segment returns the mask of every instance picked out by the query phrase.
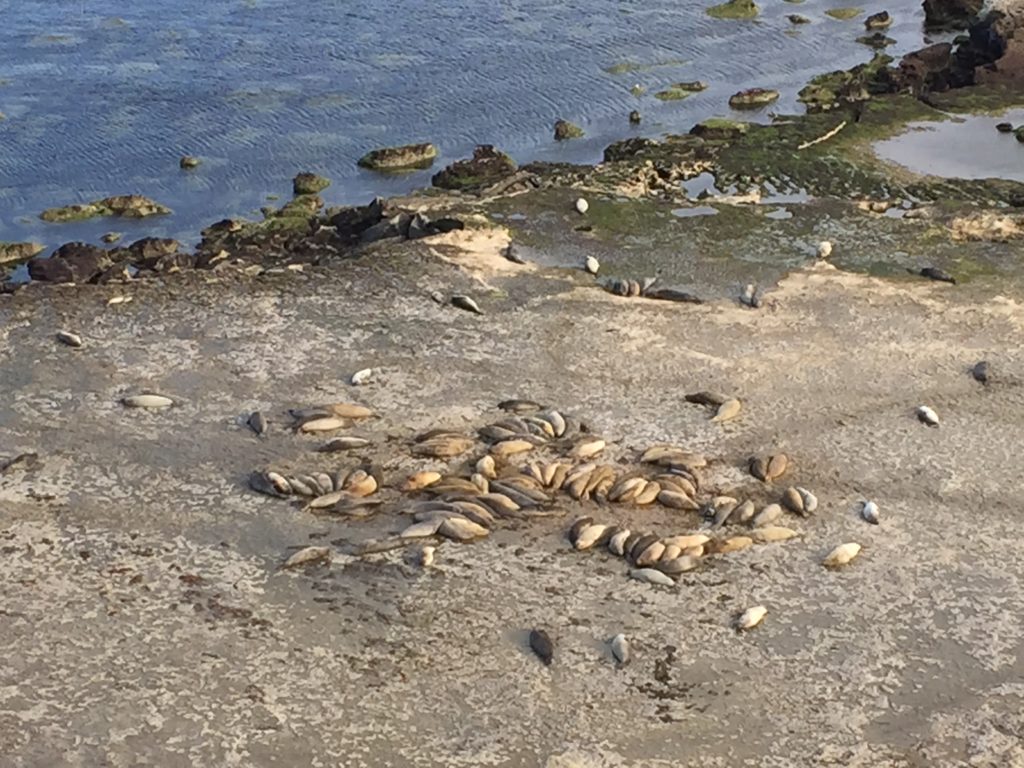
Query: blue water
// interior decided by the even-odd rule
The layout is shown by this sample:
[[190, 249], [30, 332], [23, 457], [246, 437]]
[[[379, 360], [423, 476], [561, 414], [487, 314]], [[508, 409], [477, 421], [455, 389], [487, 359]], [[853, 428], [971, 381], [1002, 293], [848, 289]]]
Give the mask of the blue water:
[[[386, 177], [356, 168], [357, 157], [375, 146], [429, 140], [442, 151], [435, 167], [469, 154], [476, 143], [494, 143], [519, 159], [597, 161], [605, 144], [633, 133], [652, 135], [685, 130], [705, 116], [728, 115], [727, 96], [742, 87], [763, 86], [782, 90], [776, 111], [796, 110], [795, 93], [814, 73], [867, 61], [872, 50], [854, 41], [864, 33], [863, 18], [838, 22], [822, 12], [849, 3], [815, 0], [800, 4], [763, 0], [757, 21], [720, 21], [704, 15], [705, 3], [676, 0], [598, 0], [556, 3], [536, 0], [363, 3], [325, 0], [138, 0], [116, 4], [105, 0], [0, 0], [0, 181], [0, 240], [36, 240], [52, 246], [75, 238], [94, 242], [112, 228], [133, 237], [151, 234], [193, 241], [200, 226], [225, 216], [254, 216], [270, 195], [288, 195], [293, 174], [310, 169], [334, 179], [324, 196], [329, 203], [362, 202], [377, 194], [395, 194], [429, 184], [430, 171]], [[79, 224], [45, 224], [36, 218], [43, 208], [123, 193], [144, 193], [175, 209], [173, 216], [139, 222], [100, 220]], [[889, 53], [904, 53], [922, 44], [920, 0], [872, 1], [864, 15], [886, 8], [896, 17]], [[652, 94], [673, 81], [706, 80], [710, 88], [683, 101], [661, 103]], [[550, 128], [559, 116], [582, 124], [588, 138], [557, 145]], [[201, 156], [204, 165], [192, 173], [178, 170], [181, 154]], [[784, 17], [792, 12], [809, 16], [813, 23], [795, 28]], [[626, 115], [634, 108], [644, 113], [642, 128], [630, 129]], [[623, 61], [641, 65], [636, 71], [608, 72]], [[635, 83], [648, 89], [642, 97], [630, 93]]]

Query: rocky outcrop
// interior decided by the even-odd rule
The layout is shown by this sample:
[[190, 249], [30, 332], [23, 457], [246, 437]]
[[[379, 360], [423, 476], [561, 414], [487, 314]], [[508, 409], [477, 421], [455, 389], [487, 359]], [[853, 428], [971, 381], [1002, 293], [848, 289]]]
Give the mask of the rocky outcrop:
[[113, 261], [107, 251], [99, 247], [79, 242], [71, 242], [61, 246], [48, 258], [36, 258], [27, 263], [30, 277], [37, 281], [60, 283], [85, 283], [94, 279], [101, 272], [111, 266]]
[[731, 96], [729, 100], [729, 106], [735, 109], [757, 109], [775, 101], [781, 96], [777, 90], [760, 88], [751, 88], [736, 93]]
[[58, 207], [45, 210], [38, 217], [44, 221], [56, 223], [83, 220], [103, 216], [115, 216], [129, 218], [143, 218], [155, 215], [164, 215], [172, 213], [170, 209], [142, 195], [118, 195], [87, 203]]
[[693, 126], [690, 133], [695, 136], [711, 141], [734, 140], [747, 133], [749, 129], [748, 123], [719, 118], [710, 118]]
[[364, 155], [358, 162], [359, 166], [373, 170], [392, 171], [428, 168], [432, 164], [438, 153], [437, 148], [431, 143], [414, 144], [381, 148], [373, 150]]
[[560, 141], [583, 137], [584, 133], [583, 129], [577, 125], [563, 119], [558, 119], [554, 126], [554, 139]]
[[849, 70], [840, 70], [815, 77], [798, 93], [798, 100], [805, 104], [808, 112], [822, 112], [867, 100], [873, 95], [889, 92], [893, 89], [892, 76], [887, 66], [893, 61], [892, 57], [878, 53], [868, 63], [857, 66]]
[[0, 241], [0, 265], [14, 263], [22, 262], [32, 258], [42, 252], [46, 247], [38, 243], [26, 242], [4, 242]]
[[517, 165], [508, 155], [496, 149], [491, 145], [480, 145], [475, 148], [472, 158], [456, 161], [432, 177], [433, 186], [446, 189], [467, 191], [478, 190], [492, 185], [517, 172]]
[[923, 5], [925, 16], [925, 29], [935, 31], [955, 29], [966, 29], [981, 11], [984, 5], [984, 0], [924, 0]]

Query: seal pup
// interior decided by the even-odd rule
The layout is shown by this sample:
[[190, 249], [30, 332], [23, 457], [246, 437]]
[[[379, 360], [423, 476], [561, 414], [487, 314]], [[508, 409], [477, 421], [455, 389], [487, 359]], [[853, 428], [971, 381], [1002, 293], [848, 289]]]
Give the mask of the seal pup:
[[758, 605], [747, 609], [736, 617], [734, 624], [737, 631], [746, 631], [758, 626], [767, 614], [767, 608], [762, 605]]
[[741, 304], [754, 309], [762, 307], [762, 301], [758, 287], [754, 284], [747, 284], [742, 291], [739, 298]]
[[351, 384], [355, 386], [359, 386], [368, 382], [372, 377], [374, 372], [370, 367], [365, 369], [362, 369], [352, 374], [350, 381]]
[[510, 242], [505, 251], [505, 255], [506, 259], [514, 263], [522, 265], [527, 263], [525, 259], [520, 255], [518, 249]]
[[588, 255], [585, 260], [584, 265], [585, 271], [593, 275], [597, 275], [600, 269], [600, 264], [597, 258], [591, 255]]
[[864, 520], [870, 524], [877, 525], [880, 523], [879, 509], [876, 503], [866, 499], [862, 504], [861, 511], [861, 515]]
[[939, 427], [939, 419], [935, 411], [927, 405], [920, 405], [916, 410], [916, 415], [920, 421], [930, 427]]
[[989, 382], [989, 363], [985, 359], [975, 364], [971, 369], [971, 374], [974, 379], [983, 385], [987, 385]]
[[837, 546], [830, 551], [823, 560], [822, 563], [825, 567], [836, 568], [847, 564], [857, 557], [861, 550], [861, 544], [854, 542], [849, 542]]
[[541, 629], [534, 629], [530, 631], [529, 640], [529, 644], [531, 649], [542, 662], [547, 666], [551, 666], [554, 656], [554, 646], [553, 642], [547, 633]]
[[293, 554], [283, 563], [281, 567], [286, 569], [318, 563], [329, 563], [331, 559], [331, 551], [329, 547], [317, 546], [309, 546], [299, 550]]
[[81, 348], [83, 345], [83, 341], [80, 335], [67, 331], [59, 331], [56, 335], [56, 339], [64, 345], [74, 348]]
[[265, 416], [259, 411], [254, 411], [248, 418], [246, 424], [257, 436], [261, 436], [267, 432], [268, 427], [268, 423]]
[[434, 558], [436, 549], [434, 546], [427, 545], [420, 548], [418, 560], [421, 567], [425, 569], [431, 567], [434, 562]]
[[479, 315], [485, 314], [483, 312], [474, 300], [469, 296], [460, 294], [452, 295], [451, 304], [456, 307]]
[[612, 653], [619, 667], [625, 666], [629, 661], [631, 657], [631, 651], [630, 644], [624, 634], [620, 633], [612, 638], [610, 645]]
[[[923, 277], [936, 281], [944, 282], [956, 285], [956, 279], [948, 273], [941, 269], [933, 266], [929, 266], [920, 269], [917, 274]], [[908, 268], [908, 272], [914, 273], [914, 270]]]

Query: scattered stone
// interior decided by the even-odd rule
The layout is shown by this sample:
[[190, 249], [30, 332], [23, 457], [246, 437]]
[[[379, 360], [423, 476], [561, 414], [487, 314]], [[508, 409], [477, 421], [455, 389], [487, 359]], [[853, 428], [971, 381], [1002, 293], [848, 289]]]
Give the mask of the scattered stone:
[[89, 203], [72, 205], [47, 209], [38, 216], [44, 221], [55, 223], [78, 221], [103, 216], [116, 216], [128, 218], [141, 218], [157, 215], [164, 215], [172, 213], [171, 209], [141, 195], [121, 195], [106, 198]]
[[702, 91], [707, 89], [707, 83], [700, 81], [688, 81], [675, 83], [662, 90], [655, 93], [655, 97], [663, 101], [681, 100], [688, 97], [693, 93]]
[[641, 122], [641, 116], [640, 112], [636, 110], [632, 110], [629, 114], [629, 121], [631, 125], [639, 125]]
[[582, 128], [566, 120], [560, 119], [554, 123], [554, 136], [555, 140], [560, 141], [583, 137], [585, 135]]
[[1008, 122], [1001, 122], [997, 123], [995, 127], [998, 132], [1003, 133], [1009, 133], [1013, 132], [1014, 128], [1012, 124]]
[[543, 629], [535, 629], [530, 631], [529, 640], [529, 644], [531, 649], [546, 666], [551, 666], [554, 656], [554, 645], [549, 635]]
[[419, 143], [392, 147], [388, 147], [372, 150], [359, 159], [358, 165], [365, 168], [382, 171], [421, 169], [430, 167], [438, 153], [437, 149], [432, 143]]
[[293, 192], [295, 196], [306, 195], [317, 195], [331, 185], [331, 181], [325, 177], [309, 172], [301, 172], [293, 178]]
[[896, 43], [896, 40], [887, 36], [881, 32], [876, 32], [872, 34], [859, 36], [856, 41], [862, 44], [878, 49], [887, 47]]
[[988, 361], [982, 360], [975, 364], [971, 369], [971, 374], [974, 379], [984, 385], [989, 384], [989, 365]]

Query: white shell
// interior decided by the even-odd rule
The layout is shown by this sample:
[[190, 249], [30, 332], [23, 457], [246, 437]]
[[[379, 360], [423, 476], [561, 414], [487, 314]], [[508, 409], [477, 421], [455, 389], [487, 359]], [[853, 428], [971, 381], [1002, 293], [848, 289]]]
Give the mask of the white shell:
[[354, 373], [351, 377], [351, 384], [357, 386], [367, 383], [372, 377], [374, 372], [372, 368], [365, 368], [367, 369], [362, 369]]
[[630, 644], [624, 634], [620, 633], [613, 638], [610, 644], [612, 653], [617, 662], [621, 665], [627, 664], [630, 659]]
[[125, 406], [135, 408], [165, 408], [173, 405], [173, 400], [165, 396], [152, 394], [142, 394], [123, 398], [122, 402]]
[[631, 578], [653, 584], [664, 586], [674, 586], [675, 582], [672, 578], [658, 570], [650, 568], [631, 569], [630, 574]]
[[587, 256], [585, 263], [585, 270], [591, 274], [596, 275], [600, 269], [600, 262], [593, 256]]
[[758, 605], [747, 609], [737, 617], [735, 624], [736, 630], [748, 630], [754, 628], [763, 620], [767, 613], [767, 608], [761, 605]]
[[810, 513], [816, 511], [818, 504], [818, 499], [812, 492], [802, 487], [796, 487], [796, 490], [800, 495], [803, 501], [805, 511]]
[[939, 422], [939, 418], [934, 410], [928, 406], [924, 405], [920, 405], [917, 409], [917, 414], [919, 419], [926, 424], [930, 426], [938, 426]]
[[331, 551], [329, 547], [311, 546], [302, 549], [291, 555], [284, 563], [282, 567], [286, 568], [290, 568], [315, 562], [324, 561], [330, 562], [331, 556]]
[[819, 259], [826, 259], [832, 254], [833, 246], [830, 241], [825, 240], [820, 242], [817, 249], [817, 255]]
[[823, 565], [830, 567], [836, 567], [848, 564], [858, 555], [861, 550], [861, 544], [853, 542], [849, 542], [837, 546], [827, 555], [823, 561]]
[[862, 504], [861, 515], [864, 520], [870, 524], [877, 525], [880, 523], [879, 509], [876, 503], [872, 501], [864, 501]]
[[589, 204], [587, 200], [581, 197], [576, 200], [575, 205], [576, 210], [581, 214], [585, 214], [589, 209]]

